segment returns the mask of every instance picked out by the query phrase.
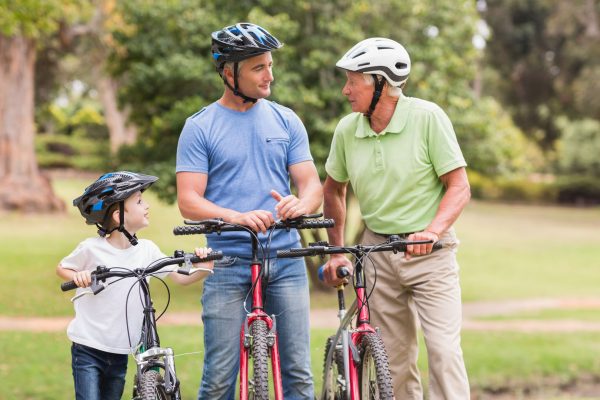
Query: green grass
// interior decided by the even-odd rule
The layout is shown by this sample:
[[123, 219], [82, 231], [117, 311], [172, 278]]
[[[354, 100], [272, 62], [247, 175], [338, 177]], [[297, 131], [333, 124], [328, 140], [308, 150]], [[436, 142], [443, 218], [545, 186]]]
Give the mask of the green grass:
[[[585, 209], [504, 205], [472, 202], [456, 224], [462, 243], [459, 253], [464, 301], [520, 299], [547, 297], [597, 297], [600, 278], [600, 208]], [[95, 235], [94, 227], [86, 226], [74, 207], [68, 206], [65, 215], [27, 215], [8, 213], [0, 214], [0, 270], [4, 273], [0, 295], [0, 314], [14, 316], [67, 316], [72, 314], [71, 294], [59, 292], [60, 281], [54, 271], [56, 264], [84, 238]], [[589, 333], [553, 334], [527, 334], [504, 332], [466, 332], [463, 336], [463, 348], [472, 386], [477, 389], [534, 384], [545, 379], [560, 383], [578, 376], [600, 376], [598, 335]], [[0, 332], [0, 381], [5, 382], [7, 399], [72, 399], [69, 344], [64, 332], [53, 333]], [[173, 237], [171, 230], [182, 221], [177, 208], [159, 203], [150, 191], [147, 195], [151, 205], [151, 226], [139, 235], [154, 240], [166, 254], [177, 248], [188, 250], [202, 243], [202, 237]], [[201, 351], [201, 327], [166, 327], [160, 328], [163, 343], [173, 346], [177, 354]], [[177, 357], [177, 368], [183, 384], [184, 398], [194, 398], [201, 374], [201, 354]], [[201, 284], [188, 287], [170, 285], [173, 296], [170, 311], [200, 312]], [[581, 310], [549, 310], [533, 313], [519, 313], [517, 318], [599, 320], [600, 311], [591, 309]], [[316, 328], [312, 333], [313, 370], [317, 389], [321, 386], [323, 344], [332, 331]], [[55, 186], [60, 196], [69, 201], [79, 195], [89, 180], [56, 180]], [[334, 307], [336, 293], [332, 290], [327, 294], [312, 294], [312, 307]], [[159, 288], [155, 292], [158, 310], [164, 303], [164, 292]], [[421, 369], [426, 370], [425, 348], [421, 350]]]
[[584, 308], [586, 309], [547, 309], [535, 311], [520, 312], [508, 315], [494, 315], [477, 318], [479, 320], [499, 321], [520, 320], [551, 320], [555, 321], [566, 320], [571, 320], [595, 322], [600, 322], [600, 310], [598, 309]]
[[[513, 333], [465, 332], [463, 336], [463, 347], [471, 385], [475, 389], [533, 386], [550, 380], [557, 385], [567, 383], [581, 375], [600, 374], [600, 342], [594, 333], [572, 334], [546, 334], [542, 335]], [[0, 380], [5, 383], [4, 399], [72, 399], [72, 378], [70, 368], [70, 344], [63, 333], [44, 333], [0, 332], [0, 350], [3, 356], [0, 362]], [[175, 352], [178, 376], [181, 381], [183, 399], [195, 398], [199, 384], [202, 368], [201, 327], [160, 327], [162, 344], [172, 346]], [[313, 329], [312, 334], [312, 362], [316, 389], [319, 393], [322, 385], [322, 371], [324, 344], [331, 331], [323, 329]], [[131, 393], [132, 379], [135, 367], [130, 357], [130, 361], [124, 398]], [[421, 368], [426, 379], [425, 350], [422, 346]]]

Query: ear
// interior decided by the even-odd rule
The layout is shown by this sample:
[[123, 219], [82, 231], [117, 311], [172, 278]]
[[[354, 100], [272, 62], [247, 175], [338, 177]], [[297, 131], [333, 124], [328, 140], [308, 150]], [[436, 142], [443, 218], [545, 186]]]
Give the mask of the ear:
[[233, 75], [233, 71], [230, 67], [226, 66], [223, 70], [223, 78], [227, 80], [228, 83], [232, 86], [233, 86], [233, 82], [234, 80]]
[[116, 210], [114, 210], [111, 216], [112, 222], [116, 224], [116, 226], [118, 226], [120, 222], [120, 211], [118, 207]]

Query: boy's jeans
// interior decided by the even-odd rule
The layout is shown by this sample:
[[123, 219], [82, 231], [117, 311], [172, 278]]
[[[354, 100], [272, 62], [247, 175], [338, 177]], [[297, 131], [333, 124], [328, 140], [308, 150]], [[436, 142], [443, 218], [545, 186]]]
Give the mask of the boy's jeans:
[[[215, 263], [214, 274], [205, 280], [202, 301], [203, 305], [204, 341], [205, 350], [203, 376], [198, 398], [202, 400], [233, 400], [236, 392], [236, 379], [239, 368], [240, 329], [245, 319], [244, 300], [250, 310], [251, 298], [247, 298], [251, 283], [250, 259], [227, 257]], [[265, 272], [269, 283], [266, 289], [265, 312], [269, 315], [275, 314], [275, 318], [280, 354], [284, 396], [285, 400], [304, 399], [314, 399], [310, 357], [309, 328], [309, 305], [308, 282], [304, 259], [273, 259]]]
[[124, 389], [125, 379], [127, 368], [128, 355], [109, 353], [75, 343], [73, 343], [71, 348], [72, 358], [72, 366], [75, 388], [76, 400], [120, 400]]

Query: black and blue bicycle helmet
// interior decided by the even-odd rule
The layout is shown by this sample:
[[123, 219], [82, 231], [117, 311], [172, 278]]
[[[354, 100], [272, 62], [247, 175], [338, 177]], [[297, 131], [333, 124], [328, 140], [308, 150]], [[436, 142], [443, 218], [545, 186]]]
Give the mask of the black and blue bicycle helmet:
[[[124, 201], [134, 193], [138, 191], [144, 191], [155, 182], [159, 179], [154, 176], [124, 171], [105, 173], [85, 189], [83, 194], [77, 198], [73, 200], [73, 205], [77, 207], [82, 215], [85, 219], [87, 224], [98, 226], [98, 232], [102, 237], [115, 230], [123, 232], [133, 245], [137, 244], [137, 240], [134, 235], [130, 235], [124, 228]], [[109, 231], [108, 224], [110, 219], [107, 213], [109, 208], [113, 205], [118, 203], [120, 207], [120, 226]]]
[[[249, 23], [239, 23], [223, 28], [223, 29], [212, 33], [212, 44], [211, 49], [213, 61], [217, 70], [223, 79], [226, 85], [233, 91], [235, 95], [242, 97], [245, 101], [249, 101], [255, 103], [258, 99], [251, 98], [238, 91], [238, 63], [246, 59], [281, 48], [283, 44], [265, 29], [257, 25]], [[231, 87], [224, 77], [223, 74], [224, 67], [227, 62], [234, 62], [234, 87]]]

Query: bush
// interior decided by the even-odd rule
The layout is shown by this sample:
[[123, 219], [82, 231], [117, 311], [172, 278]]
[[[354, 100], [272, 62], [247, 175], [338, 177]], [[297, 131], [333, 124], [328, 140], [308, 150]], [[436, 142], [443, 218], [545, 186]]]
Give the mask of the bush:
[[557, 192], [557, 201], [560, 203], [580, 205], [596, 205], [600, 204], [600, 177], [586, 176], [563, 176], [558, 179], [554, 185]]
[[64, 135], [38, 134], [35, 139], [36, 141], [36, 152], [38, 163], [41, 168], [70, 168], [82, 170], [102, 170], [107, 168], [109, 150], [107, 140], [98, 140], [82, 137], [75, 137]]
[[493, 200], [515, 202], [538, 203], [555, 203], [558, 197], [558, 187], [554, 183], [528, 178], [497, 178], [493, 179], [473, 171], [469, 171], [469, 180], [471, 187], [471, 193], [473, 198], [487, 200]]

